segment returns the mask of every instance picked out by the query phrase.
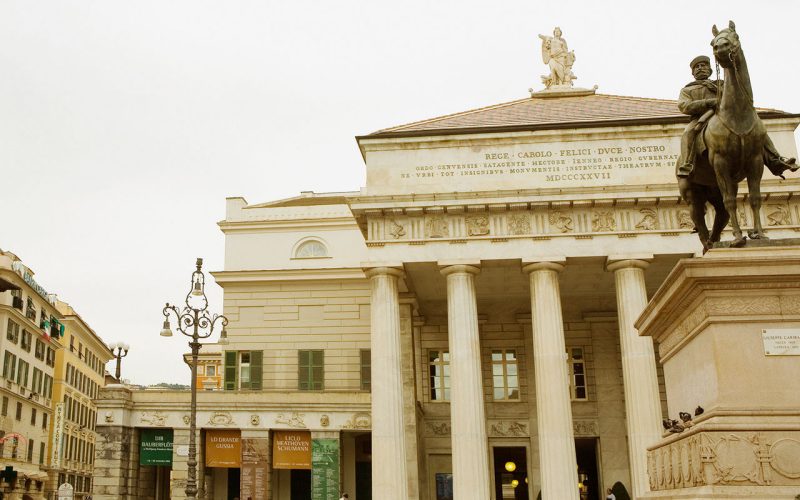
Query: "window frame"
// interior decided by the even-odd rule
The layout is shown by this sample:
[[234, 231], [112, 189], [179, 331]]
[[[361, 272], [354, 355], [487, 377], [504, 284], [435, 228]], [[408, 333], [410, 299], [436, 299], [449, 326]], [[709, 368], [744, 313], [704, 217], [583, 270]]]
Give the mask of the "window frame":
[[[492, 399], [496, 402], [517, 402], [521, 401], [520, 375], [520, 368], [519, 355], [516, 349], [509, 349], [501, 348], [499, 349], [492, 349], [490, 355], [492, 370]], [[512, 388], [509, 382], [509, 377], [516, 377], [516, 387]], [[496, 394], [498, 389], [503, 390], [503, 397], [498, 399]], [[515, 365], [515, 374], [509, 374], [509, 366]], [[496, 377], [501, 377], [502, 386], [498, 387], [496, 383]], [[512, 389], [516, 390], [517, 397], [511, 397]], [[495, 360], [495, 353], [500, 353], [500, 360]], [[500, 368], [500, 374], [495, 373], [496, 366]], [[513, 355], [513, 360], [508, 358], [509, 354]]]
[[[308, 349], [304, 350], [298, 350], [298, 391], [325, 391], [325, 385], [324, 350], [316, 349]], [[318, 381], [314, 379], [315, 370], [317, 370], [320, 376]], [[304, 363], [304, 357], [306, 358]]]
[[371, 392], [371, 349], [360, 349], [359, 353], [360, 359], [360, 391]]
[[[589, 401], [589, 392], [587, 368], [586, 357], [586, 349], [582, 346], [569, 346], [567, 349], [567, 356], [571, 401]], [[583, 388], [584, 396], [578, 397], [579, 388]], [[580, 357], [576, 358], [575, 354], [576, 350], [580, 352]], [[583, 381], [582, 385], [578, 383], [579, 376]], [[580, 370], [576, 370], [577, 366], [580, 366]]]
[[[435, 349], [429, 349], [427, 359], [428, 368], [429, 400], [431, 402], [441, 403], [450, 402], [450, 393], [451, 389], [450, 378], [450, 355], [449, 350]], [[437, 388], [434, 381], [440, 378], [442, 398], [435, 397]], [[437, 353], [436, 356], [439, 360], [432, 360], [432, 353]], [[433, 373], [439, 369], [436, 367], [441, 367], [440, 373]]]

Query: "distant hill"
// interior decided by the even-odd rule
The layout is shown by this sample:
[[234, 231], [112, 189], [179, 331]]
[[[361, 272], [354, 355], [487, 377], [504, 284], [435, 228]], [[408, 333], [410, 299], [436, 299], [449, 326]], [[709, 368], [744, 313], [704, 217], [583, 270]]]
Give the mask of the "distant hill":
[[179, 390], [189, 390], [190, 386], [189, 385], [169, 383], [160, 383], [154, 384], [147, 386], [148, 389], [158, 389]]

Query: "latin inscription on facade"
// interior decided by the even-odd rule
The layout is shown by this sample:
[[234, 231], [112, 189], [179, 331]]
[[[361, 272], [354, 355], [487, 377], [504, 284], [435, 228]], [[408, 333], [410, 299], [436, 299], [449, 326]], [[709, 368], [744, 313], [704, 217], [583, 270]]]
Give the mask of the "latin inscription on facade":
[[678, 139], [673, 137], [646, 139], [626, 139], [561, 143], [517, 144], [508, 146], [440, 148], [416, 150], [412, 158], [400, 151], [375, 151], [368, 154], [368, 189], [373, 193], [405, 187], [412, 192], [434, 192], [503, 189], [561, 188], [618, 185], [674, 183], [674, 166], [679, 152]]

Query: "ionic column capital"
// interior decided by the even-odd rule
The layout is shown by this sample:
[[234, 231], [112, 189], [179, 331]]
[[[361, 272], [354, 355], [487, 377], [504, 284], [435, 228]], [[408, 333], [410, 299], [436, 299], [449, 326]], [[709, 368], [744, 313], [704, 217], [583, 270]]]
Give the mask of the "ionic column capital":
[[378, 276], [384, 276], [382, 275], [392, 276], [397, 278], [401, 278], [405, 275], [402, 267], [388, 266], [379, 266], [377, 267], [364, 267], [362, 268], [367, 278], [371, 279], [372, 278]]
[[565, 267], [565, 259], [552, 260], [532, 262], [523, 262], [523, 266], [522, 268], [523, 272], [530, 274], [537, 271], [548, 270], [559, 273], [563, 271]]
[[439, 265], [440, 271], [442, 275], [447, 276], [454, 274], [467, 274], [476, 275], [480, 273], [480, 263], [450, 263], [440, 262]]

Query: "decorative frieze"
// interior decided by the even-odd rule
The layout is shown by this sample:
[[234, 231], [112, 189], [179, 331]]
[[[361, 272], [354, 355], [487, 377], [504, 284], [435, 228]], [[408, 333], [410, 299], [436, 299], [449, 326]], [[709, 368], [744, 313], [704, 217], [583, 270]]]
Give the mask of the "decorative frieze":
[[573, 433], [575, 437], [592, 437], [599, 436], [599, 428], [597, 420], [587, 420], [579, 419], [573, 421]]
[[219, 426], [224, 426], [233, 425], [234, 421], [232, 416], [230, 412], [222, 412], [218, 411], [211, 414], [207, 423], [210, 425]]
[[298, 428], [307, 428], [307, 427], [304, 421], [305, 414], [297, 412], [292, 412], [291, 414], [287, 414], [281, 413], [276, 416], [275, 421], [275, 425], [285, 425], [289, 427]]
[[153, 411], [151, 412], [143, 412], [140, 418], [140, 423], [146, 424], [157, 427], [162, 427], [166, 425], [167, 416], [164, 412], [158, 411]]
[[516, 421], [497, 421], [495, 422], [489, 421], [489, 435], [492, 437], [520, 437], [529, 435], [529, 431], [528, 422]]
[[357, 412], [341, 427], [344, 429], [370, 429], [372, 424], [370, 414], [366, 412]]
[[648, 468], [651, 490], [671, 490], [709, 485], [795, 486], [800, 484], [800, 432], [749, 432], [701, 432], [665, 444], [648, 452]]
[[[367, 244], [371, 246], [403, 242], [417, 244], [421, 241], [452, 240], [467, 241], [475, 239], [564, 237], [585, 238], [612, 233], [622, 237], [634, 237], [644, 234], [657, 234], [673, 236], [691, 231], [695, 228], [688, 208], [676, 199], [667, 200], [652, 198], [610, 199], [494, 204], [393, 208], [366, 211]], [[766, 226], [792, 229], [794, 224], [800, 224], [800, 207], [788, 202], [765, 204], [764, 221]], [[748, 205], [740, 203], [738, 217], [743, 226], [749, 226], [751, 219]], [[705, 216], [708, 225], [713, 222], [714, 212], [711, 208]]]

